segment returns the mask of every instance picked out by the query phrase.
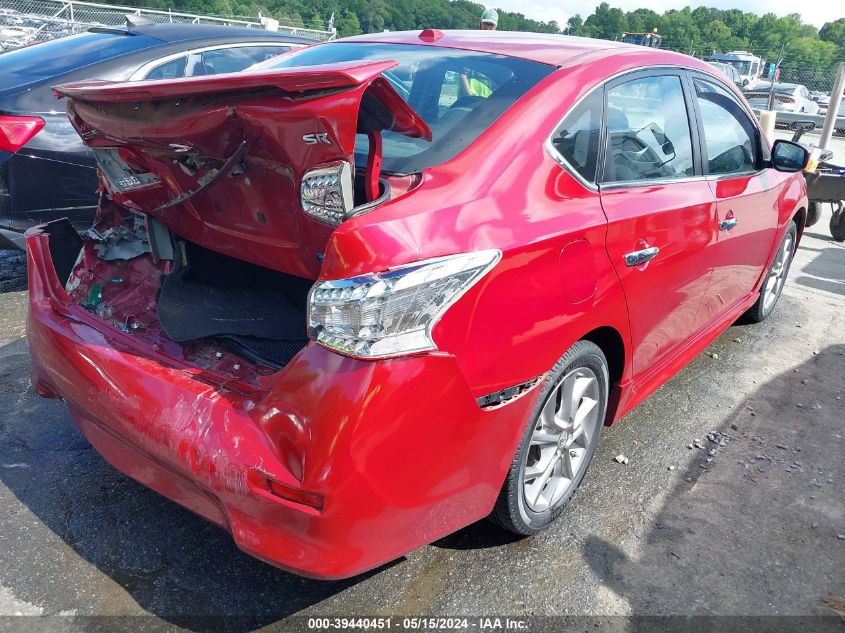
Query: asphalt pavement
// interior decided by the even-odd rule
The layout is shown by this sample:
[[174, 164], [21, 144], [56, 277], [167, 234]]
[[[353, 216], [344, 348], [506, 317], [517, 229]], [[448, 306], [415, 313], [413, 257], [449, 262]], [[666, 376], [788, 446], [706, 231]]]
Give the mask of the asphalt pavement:
[[[78, 619], [82, 616], [133, 616], [132, 629], [206, 629], [210, 615], [229, 629], [283, 628], [287, 617], [297, 615], [646, 615], [844, 615], [845, 607], [845, 455], [843, 401], [845, 394], [845, 247], [829, 239], [827, 208], [821, 221], [804, 235], [783, 296], [772, 317], [760, 325], [733, 325], [700, 356], [636, 410], [605, 433], [591, 469], [567, 513], [546, 532], [519, 540], [482, 521], [364, 576], [340, 582], [313, 581], [287, 574], [237, 551], [226, 533], [129, 479], [106, 464], [74, 428], [61, 402], [36, 398], [29, 381], [29, 360], [24, 335], [27, 284], [21, 255], [0, 252], [0, 615], [57, 615], [49, 620], [0, 618], [0, 628], [13, 629], [34, 621], [54, 629], [121, 621]], [[626, 466], [613, 460], [620, 454], [629, 458]]]

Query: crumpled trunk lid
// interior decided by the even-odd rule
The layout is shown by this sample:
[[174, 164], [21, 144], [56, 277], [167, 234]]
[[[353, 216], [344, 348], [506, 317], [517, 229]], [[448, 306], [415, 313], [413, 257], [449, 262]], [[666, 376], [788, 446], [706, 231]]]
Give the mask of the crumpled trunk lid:
[[56, 95], [68, 98], [68, 117], [86, 144], [96, 152], [106, 193], [119, 204], [155, 216], [178, 235], [210, 249], [272, 269], [314, 279], [320, 270], [320, 255], [334, 227], [304, 213], [299, 193], [304, 173], [343, 160], [354, 166], [355, 133], [377, 134], [386, 129], [418, 138], [432, 138], [427, 125], [380, 74], [395, 65], [393, 61], [348, 63], [148, 82], [82, 82], [55, 87]]

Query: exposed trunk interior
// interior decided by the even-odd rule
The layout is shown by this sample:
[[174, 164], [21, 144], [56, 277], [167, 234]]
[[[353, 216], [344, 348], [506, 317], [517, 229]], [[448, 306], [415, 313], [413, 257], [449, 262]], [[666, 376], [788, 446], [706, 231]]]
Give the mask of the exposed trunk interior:
[[187, 241], [180, 241], [181, 257], [177, 257], [174, 273], [163, 277], [157, 300], [157, 318], [168, 337], [178, 343], [212, 339], [248, 359], [274, 367], [283, 367], [303, 347], [307, 339], [306, 322], [306, 300], [312, 281], [264, 268], [214, 252]]
[[114, 327], [162, 353], [228, 379], [252, 382], [259, 376], [270, 374], [285, 366], [307, 343], [306, 311], [308, 294], [313, 280], [269, 269], [210, 250], [171, 233], [159, 222], [143, 214], [124, 210], [104, 200], [98, 221], [84, 238], [81, 253], [67, 276], [66, 289], [74, 302]]

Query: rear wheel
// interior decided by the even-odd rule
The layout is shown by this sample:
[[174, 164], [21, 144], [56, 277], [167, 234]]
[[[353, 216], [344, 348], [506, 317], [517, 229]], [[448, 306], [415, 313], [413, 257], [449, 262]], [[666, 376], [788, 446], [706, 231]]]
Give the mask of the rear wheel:
[[609, 374], [606, 358], [599, 347], [588, 341], [579, 341], [557, 362], [544, 383], [540, 396], [530, 418], [491, 517], [494, 522], [517, 534], [530, 535], [544, 528], [562, 512], [581, 483], [596, 450], [603, 427], [607, 405]]
[[787, 277], [794, 254], [797, 240], [797, 225], [792, 221], [783, 239], [772, 264], [763, 282], [758, 300], [746, 314], [747, 318], [753, 322], [761, 322], [771, 314], [780, 296]]

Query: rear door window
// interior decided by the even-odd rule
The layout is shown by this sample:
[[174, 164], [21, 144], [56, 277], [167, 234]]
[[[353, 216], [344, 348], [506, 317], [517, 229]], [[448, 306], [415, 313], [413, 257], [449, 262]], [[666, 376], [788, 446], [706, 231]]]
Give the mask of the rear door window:
[[675, 75], [640, 77], [612, 87], [608, 90], [606, 114], [607, 142], [603, 182], [628, 182], [682, 178], [694, 175], [694, 164], [690, 125], [680, 76]]
[[248, 67], [290, 50], [290, 46], [258, 45], [254, 46], [243, 46], [210, 50], [201, 52], [190, 70], [188, 76], [206, 75], [238, 72]]
[[200, 50], [188, 52], [184, 55], [156, 66], [145, 75], [143, 79], [168, 79], [184, 77], [190, 77], [238, 72], [257, 63], [265, 61], [290, 50], [292, 46], [267, 44], [250, 46], [234, 46], [226, 48], [217, 48], [210, 50]]
[[182, 56], [159, 65], [152, 69], [144, 78], [152, 80], [155, 79], [171, 79], [184, 77], [185, 70], [187, 62], [187, 56]]

